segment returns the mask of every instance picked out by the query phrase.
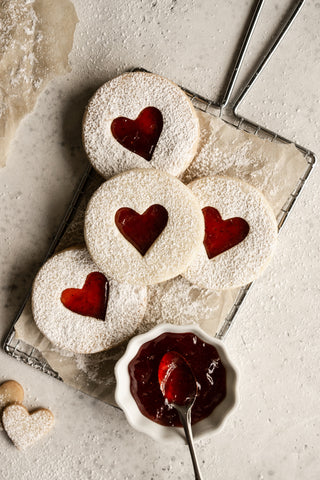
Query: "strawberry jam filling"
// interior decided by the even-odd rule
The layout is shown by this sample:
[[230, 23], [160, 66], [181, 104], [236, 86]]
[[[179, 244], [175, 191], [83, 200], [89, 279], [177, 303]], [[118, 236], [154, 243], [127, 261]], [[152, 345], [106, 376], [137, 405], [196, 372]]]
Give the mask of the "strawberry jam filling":
[[225, 220], [222, 219], [218, 210], [212, 207], [208, 206], [202, 209], [205, 222], [205, 232], [204, 245], [209, 259], [210, 259], [237, 245], [245, 239], [249, 232], [249, 224], [243, 219], [239, 217], [232, 218]]
[[[192, 408], [192, 420], [193, 424], [205, 418], [222, 402], [226, 395], [226, 372], [218, 353], [215, 347], [205, 342], [192, 333], [165, 333], [141, 346], [137, 354], [129, 363], [130, 387], [131, 393], [136, 402], [139, 409], [144, 416], [164, 426], [181, 426], [178, 414], [174, 408], [168, 404], [170, 399], [184, 402], [187, 396], [191, 394], [193, 390], [190, 383], [196, 381], [197, 390], [195, 402]], [[169, 398], [165, 398], [161, 389], [161, 383], [170, 364], [177, 364], [176, 372], [165, 388]], [[172, 357], [175, 353], [179, 354], [192, 372], [192, 379], [188, 372], [186, 380], [186, 386], [182, 385], [183, 381], [181, 375], [183, 369], [185, 374], [187, 366], [182, 366], [182, 361]], [[171, 358], [165, 356], [170, 351]]]
[[151, 206], [141, 215], [132, 209], [125, 207], [119, 209], [115, 215], [115, 222], [117, 227], [123, 236], [144, 256], [149, 249], [165, 228], [168, 220], [168, 212], [163, 206], [156, 204]]
[[61, 295], [61, 301], [65, 307], [75, 313], [85, 316], [96, 318], [101, 320], [105, 320], [108, 296], [108, 282], [106, 277], [100, 272], [92, 272], [87, 277], [84, 285], [81, 289], [73, 288], [69, 288], [63, 291]]
[[113, 136], [123, 147], [144, 158], [145, 160], [150, 161], [163, 128], [163, 119], [161, 111], [154, 107], [150, 106], [142, 110], [136, 119], [134, 120], [124, 117], [117, 117], [111, 124], [111, 131]]

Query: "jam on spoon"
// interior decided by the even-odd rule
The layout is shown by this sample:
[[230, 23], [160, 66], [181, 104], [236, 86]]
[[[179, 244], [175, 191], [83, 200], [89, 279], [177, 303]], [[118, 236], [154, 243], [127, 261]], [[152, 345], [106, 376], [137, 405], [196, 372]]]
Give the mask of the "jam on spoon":
[[191, 368], [182, 355], [174, 351], [169, 351], [161, 359], [158, 370], [158, 379], [162, 393], [167, 400], [169, 404], [176, 404], [182, 406], [194, 401], [197, 393], [197, 384]]
[[174, 351], [169, 351], [161, 359], [158, 370], [158, 378], [161, 391], [163, 395], [169, 404], [171, 406], [177, 410], [181, 422], [184, 429], [192, 460], [196, 480], [202, 479], [197, 459], [194, 448], [191, 421], [191, 411], [197, 395], [197, 383], [191, 368], [182, 355]]

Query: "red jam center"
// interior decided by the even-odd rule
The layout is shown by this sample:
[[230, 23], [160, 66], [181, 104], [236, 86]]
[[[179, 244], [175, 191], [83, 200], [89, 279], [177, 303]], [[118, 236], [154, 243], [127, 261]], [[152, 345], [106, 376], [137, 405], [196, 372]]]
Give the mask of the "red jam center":
[[182, 406], [192, 402], [197, 392], [196, 380], [190, 367], [182, 355], [176, 352], [170, 351], [163, 356], [160, 362], [158, 370], [158, 378], [161, 391], [164, 396], [168, 401], [168, 402]]
[[205, 232], [204, 245], [209, 259], [214, 257], [235, 246], [245, 239], [249, 232], [249, 224], [243, 219], [239, 217], [232, 218], [225, 220], [222, 219], [218, 210], [212, 207], [208, 206], [202, 209], [205, 222]]
[[192, 410], [192, 424], [196, 423], [211, 414], [215, 407], [222, 402], [226, 395], [226, 372], [216, 348], [202, 340], [192, 333], [165, 333], [142, 345], [134, 359], [129, 363], [130, 387], [131, 393], [136, 402], [139, 409], [143, 415], [159, 424], [167, 426], [181, 426], [178, 414], [175, 409], [168, 404], [160, 388], [158, 376], [159, 367], [162, 359], [167, 352], [176, 352], [182, 356], [190, 367], [197, 383], [197, 395]]
[[142, 110], [137, 118], [134, 120], [124, 117], [119, 117], [113, 120], [111, 124], [111, 132], [114, 137], [123, 147], [144, 158], [145, 160], [150, 161], [163, 128], [163, 119], [161, 111], [154, 107], [150, 106]]
[[118, 210], [115, 215], [115, 222], [117, 227], [123, 236], [144, 256], [148, 250], [166, 227], [168, 219], [168, 212], [163, 206], [156, 204], [151, 206], [141, 215], [132, 209], [124, 207]]
[[63, 291], [61, 295], [61, 301], [65, 307], [75, 313], [85, 316], [93, 317], [101, 320], [105, 320], [108, 296], [108, 282], [105, 276], [99, 272], [92, 272], [87, 276], [83, 289], [69, 288]]

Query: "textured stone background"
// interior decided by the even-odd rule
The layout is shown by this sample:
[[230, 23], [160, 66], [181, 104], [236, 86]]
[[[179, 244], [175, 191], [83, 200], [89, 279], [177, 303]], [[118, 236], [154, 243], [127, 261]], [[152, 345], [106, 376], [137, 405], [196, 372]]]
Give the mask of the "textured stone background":
[[[23, 120], [12, 145], [7, 167], [0, 171], [1, 181], [0, 338], [4, 337], [23, 297], [28, 289], [70, 200], [74, 189], [86, 165], [80, 138], [81, 118], [85, 104], [97, 86], [129, 67], [140, 66], [161, 74], [209, 98], [216, 99], [221, 95], [231, 59], [253, 1], [241, 0], [97, 0], [93, 1], [74, 0], [79, 20], [70, 57], [71, 73], [53, 80], [41, 95], [33, 112]], [[205, 479], [288, 480], [316, 480], [320, 478], [320, 468], [318, 450], [320, 425], [319, 416], [319, 288], [320, 175], [317, 166], [281, 234], [275, 257], [265, 274], [255, 284], [244, 304], [225, 342], [240, 371], [240, 405], [219, 434], [196, 445]], [[121, 412], [83, 395], [0, 353], [0, 381], [14, 377], [26, 388], [26, 405], [51, 407], [57, 418], [54, 432], [44, 442], [24, 453], [17, 452], [4, 435], [0, 435], [0, 479], [51, 480], [154, 479], [193, 479], [187, 447], [167, 448], [132, 430]], [[320, 40], [319, 33], [320, 1], [308, 2], [241, 108], [242, 114], [319, 153], [320, 136]], [[265, 6], [251, 44], [240, 80], [244, 79], [265, 47], [287, 8], [297, 2], [269, 0]]]

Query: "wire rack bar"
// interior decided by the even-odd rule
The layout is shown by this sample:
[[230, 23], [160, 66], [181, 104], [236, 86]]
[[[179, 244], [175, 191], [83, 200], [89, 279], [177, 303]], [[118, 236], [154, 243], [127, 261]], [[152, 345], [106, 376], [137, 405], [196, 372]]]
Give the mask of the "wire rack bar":
[[222, 100], [221, 104], [221, 108], [225, 108], [229, 102], [231, 95], [235, 85], [247, 50], [250, 40], [252, 36], [262, 8], [265, 0], [258, 0], [251, 18], [250, 23], [240, 48], [238, 56], [234, 67], [225, 93]]
[[253, 74], [238, 97], [234, 100], [234, 104], [233, 109], [235, 116], [240, 105], [251, 88], [252, 87], [262, 71], [265, 67], [282, 40], [288, 31], [293, 22], [299, 13], [305, 2], [305, 0], [299, 0], [297, 4], [289, 15], [286, 21], [281, 27], [272, 44], [268, 50], [262, 58], [258, 66]]

